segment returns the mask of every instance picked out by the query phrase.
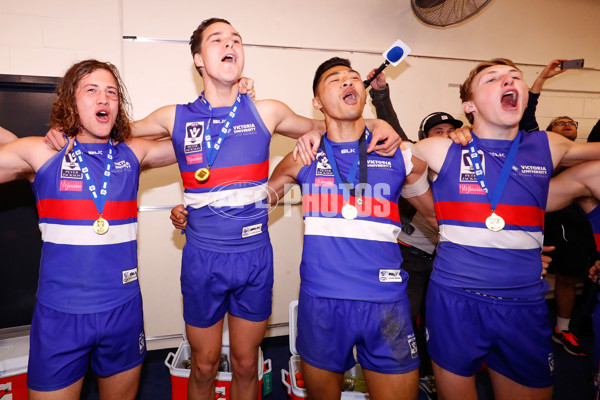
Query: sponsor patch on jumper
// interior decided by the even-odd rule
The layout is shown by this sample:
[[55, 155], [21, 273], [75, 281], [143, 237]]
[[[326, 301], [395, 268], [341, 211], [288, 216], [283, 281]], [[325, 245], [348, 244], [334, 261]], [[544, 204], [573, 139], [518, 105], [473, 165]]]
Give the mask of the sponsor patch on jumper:
[[186, 155], [186, 161], [188, 165], [192, 164], [196, 164], [204, 162], [203, 161], [203, 153], [196, 153], [194, 154]]
[[204, 126], [204, 120], [199, 122], [187, 122], [186, 124], [184, 144], [184, 153], [187, 154], [192, 153], [201, 152], [202, 150], [203, 135], [205, 131]]
[[250, 237], [262, 233], [262, 223], [261, 223], [253, 225], [242, 227], [242, 238]]
[[316, 177], [315, 180], [315, 186], [326, 187], [330, 187], [335, 186], [334, 178], [332, 177]]
[[546, 166], [534, 165], [525, 165], [521, 164], [513, 167], [513, 170], [516, 170], [520, 176], [529, 176], [540, 177], [544, 178], [548, 176], [548, 172]]
[[459, 184], [459, 192], [460, 194], [471, 195], [484, 195], [486, 194], [482, 187], [478, 184], [480, 183], [477, 183], [473, 184]]
[[401, 271], [400, 269], [380, 269], [379, 272], [379, 281], [382, 282], [402, 282]]
[[368, 168], [383, 168], [387, 170], [391, 170], [393, 169], [391, 161], [387, 160], [367, 159], [367, 164]]
[[257, 133], [256, 128], [254, 123], [249, 123], [245, 124], [233, 125], [232, 134], [233, 135], [249, 135]]
[[122, 160], [114, 163], [115, 169], [115, 171], [121, 171], [126, 170], [128, 171], [132, 169], [131, 166], [131, 165], [128, 161], [124, 160]]
[[410, 334], [407, 338], [410, 349], [411, 357], [412, 359], [416, 359], [418, 356], [418, 351], [417, 346], [416, 339], [414, 334]]
[[72, 151], [64, 156], [62, 160], [61, 167], [61, 173], [60, 178], [69, 179], [82, 179], [83, 175], [80, 167], [76, 160], [76, 158]]
[[62, 191], [77, 191], [81, 192], [83, 187], [83, 182], [79, 180], [75, 181], [76, 180], [60, 180], [59, 186], [59, 190]]
[[123, 284], [127, 284], [132, 282], [138, 280], [137, 272], [137, 268], [136, 268], [128, 270], [122, 271], [122, 280]]

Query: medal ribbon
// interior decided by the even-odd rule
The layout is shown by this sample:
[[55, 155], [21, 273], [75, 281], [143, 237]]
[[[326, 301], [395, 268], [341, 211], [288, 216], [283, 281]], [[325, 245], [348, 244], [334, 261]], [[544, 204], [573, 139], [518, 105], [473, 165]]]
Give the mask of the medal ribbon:
[[472, 162], [476, 177], [480, 185], [485, 192], [490, 202], [492, 211], [494, 212], [498, 204], [507, 182], [514, 164], [521, 136], [521, 131], [519, 131], [511, 146], [495, 187], [492, 193], [489, 192], [486, 178], [482, 166], [477, 147], [474, 141], [474, 137], [469, 143], [469, 154]]
[[209, 168], [212, 166], [223, 143], [227, 135], [231, 128], [231, 125], [239, 108], [241, 101], [241, 94], [238, 94], [236, 100], [228, 113], [226, 120], [220, 131], [216, 142], [213, 147], [211, 140], [210, 126], [212, 121], [212, 107], [204, 97], [202, 92], [202, 102], [207, 105], [211, 113], [211, 119], [205, 130], [204, 136], [206, 145], [207, 160], [207, 164]]
[[109, 139], [108, 144], [108, 153], [106, 157], [106, 164], [102, 179], [102, 185], [99, 191], [97, 189], [90, 171], [84, 158], [83, 157], [83, 152], [80, 145], [77, 140], [74, 140], [73, 152], [76, 157], [76, 161], [80, 167], [85, 181], [92, 195], [92, 198], [100, 215], [102, 215], [104, 206], [107, 198], [108, 187], [110, 179], [111, 171], [114, 165], [113, 156], [113, 146], [112, 139]]
[[[350, 194], [355, 195], [355, 189], [359, 189], [359, 191], [356, 197], [361, 198], [361, 190], [362, 190], [367, 181], [367, 147], [366, 138], [370, 133], [366, 127], [365, 131], [358, 141], [358, 154], [353, 161], [346, 179], [342, 178], [336, 162], [335, 157], [331, 143], [325, 134], [322, 139], [325, 153], [330, 164], [334, 175], [334, 180], [339, 187], [342, 183], [346, 188], [343, 192], [344, 201], [347, 202]], [[354, 183], [356, 176], [357, 168], [359, 171], [359, 185], [355, 188]], [[360, 162], [360, 169], [359, 166], [359, 160]]]

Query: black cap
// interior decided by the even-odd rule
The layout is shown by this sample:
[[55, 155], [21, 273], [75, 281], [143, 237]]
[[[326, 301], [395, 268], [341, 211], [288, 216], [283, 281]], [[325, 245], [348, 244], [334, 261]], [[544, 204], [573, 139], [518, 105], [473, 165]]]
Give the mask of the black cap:
[[454, 118], [453, 116], [447, 113], [443, 112], [435, 112], [425, 117], [421, 123], [421, 128], [419, 132], [419, 140], [426, 138], [429, 130], [438, 125], [446, 123], [453, 125], [456, 129], [462, 126], [463, 122]]

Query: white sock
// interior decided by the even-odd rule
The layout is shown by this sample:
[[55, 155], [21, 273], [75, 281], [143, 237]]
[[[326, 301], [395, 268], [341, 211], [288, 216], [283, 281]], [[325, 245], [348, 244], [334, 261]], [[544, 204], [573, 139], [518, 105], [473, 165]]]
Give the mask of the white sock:
[[556, 324], [558, 332], [559, 331], [568, 331], [569, 329], [570, 322], [570, 318], [564, 318], [557, 316], [557, 324]]

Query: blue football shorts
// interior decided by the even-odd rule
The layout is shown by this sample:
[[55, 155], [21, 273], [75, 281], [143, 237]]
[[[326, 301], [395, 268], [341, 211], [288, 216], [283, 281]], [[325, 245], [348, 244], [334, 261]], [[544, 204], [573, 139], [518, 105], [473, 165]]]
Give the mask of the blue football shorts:
[[544, 298], [533, 300], [501, 299], [458, 289], [445, 287], [431, 280], [427, 294], [426, 327], [427, 346], [430, 356], [439, 366], [455, 374], [468, 377], [475, 375], [484, 363], [493, 370], [520, 384], [530, 387], [543, 388], [553, 385], [554, 360], [552, 350], [551, 335], [552, 329], [548, 316], [548, 310]]
[[184, 319], [187, 324], [198, 327], [206, 328], [214, 325], [228, 312], [234, 316], [256, 322], [265, 320], [271, 315], [272, 301], [273, 275], [273, 251], [270, 243], [260, 248], [248, 251], [236, 253], [221, 253], [201, 249], [188, 243], [184, 247], [182, 259], [181, 285], [184, 305]]
[[352, 349], [356, 345], [357, 359], [362, 368], [380, 373], [391, 374], [407, 373], [419, 367], [419, 361], [415, 338], [411, 322], [409, 304], [407, 298], [394, 303], [377, 303], [362, 301], [321, 298], [311, 296], [300, 290], [297, 321], [298, 333], [296, 347], [301, 358], [314, 367], [343, 374], [356, 364]]
[[141, 293], [139, 293], [125, 304], [108, 311], [89, 314], [71, 314], [58, 311], [37, 303], [34, 311], [30, 336], [30, 350], [27, 379], [28, 388], [39, 391], [52, 391], [62, 389], [76, 382], [86, 374], [90, 365], [94, 373], [103, 377], [109, 376], [132, 369], [142, 363], [146, 355], [146, 350]]

